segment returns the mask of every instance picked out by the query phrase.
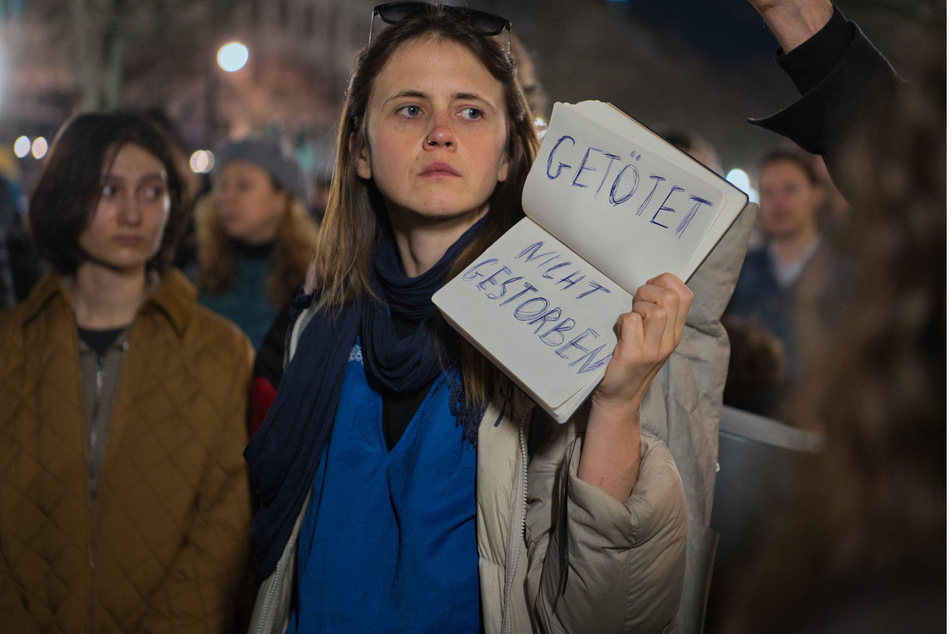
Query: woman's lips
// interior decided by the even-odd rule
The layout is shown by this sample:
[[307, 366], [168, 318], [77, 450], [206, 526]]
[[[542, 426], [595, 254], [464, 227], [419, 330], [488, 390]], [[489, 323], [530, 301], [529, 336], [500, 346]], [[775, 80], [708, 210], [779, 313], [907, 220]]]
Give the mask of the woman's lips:
[[122, 235], [114, 237], [114, 241], [123, 246], [128, 247], [135, 247], [140, 245], [144, 242], [144, 238], [142, 236], [132, 235]]
[[438, 162], [429, 165], [420, 172], [420, 176], [428, 177], [451, 176], [461, 176], [461, 174], [450, 165], [446, 163]]

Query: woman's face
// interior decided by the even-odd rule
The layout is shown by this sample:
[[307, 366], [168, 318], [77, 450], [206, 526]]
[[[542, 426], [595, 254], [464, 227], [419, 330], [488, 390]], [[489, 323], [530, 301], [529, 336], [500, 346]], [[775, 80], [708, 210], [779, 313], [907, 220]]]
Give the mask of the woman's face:
[[274, 186], [273, 180], [267, 171], [250, 162], [236, 160], [228, 163], [222, 168], [215, 189], [219, 215], [225, 233], [229, 238], [253, 245], [259, 245], [272, 241], [276, 238], [281, 221], [287, 209], [287, 194]]
[[368, 145], [359, 150], [357, 173], [361, 178], [373, 180], [385, 199], [392, 223], [401, 226], [444, 220], [467, 219], [470, 226], [488, 210], [488, 201], [498, 182], [507, 179], [509, 161], [506, 152], [507, 120], [502, 86], [473, 54], [457, 43], [419, 38], [402, 46], [391, 57], [375, 80], [366, 108]]
[[126, 144], [119, 148], [111, 164], [103, 168], [100, 197], [90, 223], [79, 235], [79, 245], [89, 258], [88, 264], [102, 266], [122, 272], [140, 269], [144, 273], [147, 262], [159, 251], [170, 212], [170, 199], [167, 187], [167, 174], [163, 164], [158, 158], [138, 145]]

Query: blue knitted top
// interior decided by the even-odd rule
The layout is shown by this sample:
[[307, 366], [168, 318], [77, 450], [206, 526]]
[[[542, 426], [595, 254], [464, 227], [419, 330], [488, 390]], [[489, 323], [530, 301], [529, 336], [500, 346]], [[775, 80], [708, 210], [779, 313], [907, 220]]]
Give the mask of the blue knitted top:
[[481, 627], [476, 530], [476, 449], [466, 441], [449, 408], [450, 383], [446, 375], [439, 376], [394, 448], [387, 452], [382, 423], [382, 395], [367, 383], [359, 342], [350, 354], [331, 438], [317, 471], [310, 501], [300, 531], [297, 556], [298, 601], [287, 632], [479, 632]]

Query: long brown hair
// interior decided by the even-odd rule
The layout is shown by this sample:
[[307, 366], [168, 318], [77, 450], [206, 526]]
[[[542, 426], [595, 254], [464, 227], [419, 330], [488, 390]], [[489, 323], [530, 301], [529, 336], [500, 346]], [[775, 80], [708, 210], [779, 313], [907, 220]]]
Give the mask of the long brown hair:
[[[265, 285], [265, 295], [268, 302], [275, 306], [283, 306], [288, 302], [295, 287], [302, 282], [308, 265], [313, 256], [317, 233], [317, 226], [305, 208], [289, 193], [285, 191], [285, 211], [279, 224], [275, 244], [271, 251], [271, 262]], [[197, 201], [194, 208], [199, 269], [195, 281], [201, 291], [216, 294], [225, 292], [234, 282], [236, 273], [234, 243], [226, 234], [220, 220], [217, 202], [212, 192], [208, 192]]]
[[[506, 151], [511, 161], [507, 180], [498, 184], [490, 199], [487, 223], [481, 233], [463, 252], [453, 266], [452, 276], [459, 272], [490, 244], [523, 217], [520, 199], [524, 182], [538, 149], [538, 142], [528, 105], [518, 82], [512, 59], [497, 39], [474, 33], [465, 21], [447, 7], [434, 5], [380, 32], [358, 55], [350, 80], [345, 105], [338, 127], [336, 166], [327, 208], [318, 238], [316, 253], [317, 293], [323, 306], [333, 310], [360, 299], [373, 297], [368, 278], [372, 250], [387, 224], [382, 198], [374, 183], [358, 177], [356, 169], [359, 152], [367, 144], [366, 109], [374, 81], [394, 53], [409, 42], [429, 38], [457, 43], [472, 53], [502, 85], [506, 111], [507, 129]], [[470, 347], [461, 343], [448, 327], [439, 329], [443, 336], [453, 339], [460, 352], [464, 383], [470, 401], [484, 399], [491, 389], [490, 378], [494, 373], [490, 364]]]

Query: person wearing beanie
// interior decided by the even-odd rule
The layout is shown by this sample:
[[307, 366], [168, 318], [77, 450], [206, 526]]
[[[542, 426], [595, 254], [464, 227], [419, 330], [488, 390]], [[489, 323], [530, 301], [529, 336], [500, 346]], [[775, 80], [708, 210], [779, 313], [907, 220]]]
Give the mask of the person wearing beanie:
[[302, 281], [312, 253], [318, 227], [307, 210], [308, 188], [306, 176], [293, 156], [274, 140], [261, 137], [251, 137], [227, 143], [216, 151], [212, 190], [195, 204], [197, 264], [191, 275], [200, 291], [199, 302], [233, 321], [246, 333], [255, 348], [259, 347], [276, 315], [290, 298], [295, 287]]

